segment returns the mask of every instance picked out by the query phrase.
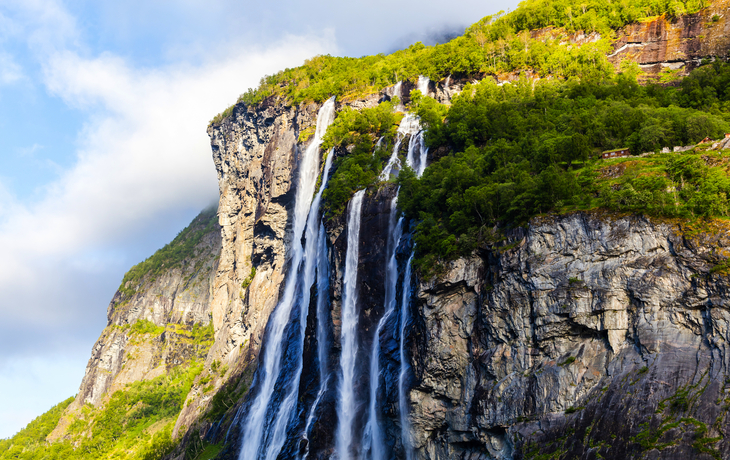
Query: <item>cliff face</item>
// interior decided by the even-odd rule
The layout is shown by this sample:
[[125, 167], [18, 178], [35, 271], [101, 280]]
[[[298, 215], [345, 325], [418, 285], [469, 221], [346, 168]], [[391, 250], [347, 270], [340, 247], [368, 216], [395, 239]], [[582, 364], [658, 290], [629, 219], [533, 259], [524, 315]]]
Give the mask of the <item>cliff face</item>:
[[101, 405], [106, 397], [135, 381], [152, 379], [180, 366], [188, 364], [191, 360], [205, 358], [211, 343], [191, 340], [193, 332], [206, 327], [211, 321], [209, 303], [212, 281], [216, 272], [221, 246], [220, 231], [214, 209], [200, 214], [180, 237], [179, 244], [188, 244], [190, 250], [187, 256], [173, 266], [159, 270], [158, 274], [146, 273], [138, 280], [127, 282], [126, 292], [118, 291], [109, 305], [107, 326], [95, 344], [75, 401], [70, 405], [56, 430], [48, 438], [52, 440], [64, 436], [67, 426], [84, 404]]
[[[229, 380], [244, 388], [248, 386], [261, 343], [262, 333], [271, 312], [277, 304], [287, 265], [287, 228], [290, 224], [288, 209], [292, 203], [294, 191], [293, 182], [300, 153], [296, 138], [299, 132], [314, 123], [316, 107], [292, 108], [274, 104], [261, 107], [256, 112], [239, 105], [231, 117], [221, 125], [209, 130], [214, 160], [219, 179], [220, 197], [218, 214], [221, 227], [222, 247], [217, 273], [212, 281], [210, 305], [216, 340], [208, 356], [202, 378], [212, 376], [217, 389]], [[192, 425], [208, 405], [214, 392], [206, 393], [199, 383], [192, 388], [190, 399], [177, 421], [175, 430]], [[214, 359], [232, 368], [229, 375], [219, 376], [209, 369]], [[249, 378], [239, 379], [244, 372]]]
[[627, 26], [618, 33], [614, 46], [614, 51], [608, 58], [617, 66], [622, 60], [629, 59], [638, 63], [642, 70], [650, 74], [657, 74], [665, 69], [678, 70], [683, 76], [700, 64], [702, 59], [720, 56], [725, 56], [730, 45], [730, 19], [728, 15], [729, 1], [720, 1], [696, 14], [683, 16], [673, 19], [662, 17]]
[[[528, 229], [511, 235], [508, 246], [489, 249], [452, 263], [442, 277], [429, 281], [413, 279], [411, 296], [400, 287], [396, 296], [410, 300], [406, 331], [408, 435], [417, 459], [636, 458], [651, 450], [652, 458], [724, 458], [730, 456], [727, 442], [728, 334], [728, 278], [710, 271], [730, 250], [727, 229], [718, 227], [704, 232], [674, 224], [636, 217], [578, 214], [533, 220]], [[270, 98], [254, 109], [238, 103], [230, 117], [208, 128], [221, 193], [216, 225], [192, 224], [207, 230], [184, 263], [145, 278], [116, 295], [109, 308], [108, 325], [95, 346], [79, 394], [51, 438], [61, 437], [83, 403], [102, 404], [106, 395], [136, 380], [151, 379], [191, 360], [205, 361], [176, 422], [174, 434], [184, 437], [184, 447], [201, 439], [226, 446], [217, 458], [238, 458], [240, 430], [256, 392], [255, 375], [268, 321], [288, 280], [293, 205], [301, 156], [308, 143], [299, 137], [315, 124], [318, 105], [292, 107]], [[666, 68], [688, 70], [703, 57], [725, 55], [728, 45], [726, 7], [669, 21], [664, 18], [628, 27], [619, 34], [611, 61], [632, 58], [652, 74]], [[369, 399], [369, 361], [376, 328], [385, 313], [385, 273], [390, 204], [397, 190], [391, 184], [369, 189], [363, 204], [357, 291], [360, 299], [355, 395], [363, 403]], [[330, 458], [334, 452], [337, 396], [334, 383], [312, 410], [320, 385], [315, 301], [310, 302], [297, 407], [287, 427], [287, 439], [279, 458]], [[377, 402], [387, 454], [398, 459], [406, 456], [399, 406], [401, 313], [393, 316], [380, 338], [381, 381]], [[348, 227], [344, 215], [325, 223], [330, 274], [327, 348], [329, 367], [335, 377], [341, 354], [341, 307]], [[429, 94], [444, 104], [462, 89], [467, 79], [429, 83]], [[359, 100], [337, 103], [358, 108], [369, 107], [394, 94], [390, 88]], [[213, 325], [214, 341], [201, 345], [189, 337], [195, 325]], [[412, 247], [406, 236], [397, 253], [400, 286]], [[361, 434], [368, 421], [363, 411], [354, 420], [355, 431]], [[401, 98], [407, 104], [413, 84], [403, 83]], [[303, 433], [310, 412], [313, 422], [307, 438]], [[220, 395], [223, 409], [214, 411], [215, 395]]]
[[680, 224], [655, 222], [642, 218], [578, 214], [533, 221], [524, 237], [515, 238], [516, 247], [455, 262], [441, 279], [419, 285], [417, 308], [418, 318], [410, 344], [414, 354], [415, 382], [410, 394], [415, 445], [421, 458], [532, 458], [540, 454], [584, 458], [638, 458], [653, 448], [652, 458], [705, 458], [702, 449], [726, 459], [730, 448], [724, 437], [730, 427], [726, 404], [728, 375], [729, 283], [727, 276], [709, 274], [721, 255], [730, 249], [727, 228], [707, 228], [707, 234], [684, 228]]
[[[472, 459], [555, 458], [640, 458], [649, 451], [657, 458], [699, 458], [730, 455], [723, 436], [727, 429], [725, 399], [728, 278], [710, 271], [730, 249], [726, 229], [712, 226], [700, 231], [676, 223], [598, 214], [578, 214], [533, 220], [528, 229], [511, 235], [510, 244], [454, 262], [440, 279], [415, 284], [406, 331], [409, 377], [407, 381], [410, 435], [416, 459], [468, 458]], [[199, 434], [210, 442], [227, 443], [219, 458], [236, 458], [241, 445], [239, 435], [256, 388], [253, 375], [266, 324], [285, 280], [287, 237], [297, 161], [296, 135], [312, 124], [317, 107], [294, 109], [266, 104], [255, 111], [239, 105], [230, 120], [210, 130], [221, 186], [223, 250], [214, 299], [217, 340], [208, 359], [226, 359], [242, 378], [236, 388], [253, 388], [221, 422], [208, 424]], [[360, 300], [355, 398], [367, 401], [368, 365], [375, 329], [384, 314], [385, 251], [389, 205], [395, 190], [388, 186], [369, 190], [363, 203], [358, 286]], [[335, 448], [336, 388], [329, 389], [313, 411], [319, 385], [316, 352], [316, 313], [312, 297], [303, 349], [304, 363], [297, 405], [280, 458], [293, 458], [307, 452], [310, 458], [330, 458]], [[397, 458], [405, 457], [398, 406], [398, 318], [381, 337], [382, 387], [377, 401], [388, 452]], [[325, 319], [332, 334], [328, 343], [330, 369], [337, 369], [340, 360], [341, 308], [347, 225], [343, 216], [326, 223], [330, 271], [329, 311]], [[189, 426], [209, 398], [199, 391], [199, 404], [194, 399], [177, 422]], [[398, 250], [400, 285], [410, 249], [407, 244]], [[432, 83], [428, 90], [437, 97], [446, 98], [444, 82]], [[367, 423], [364, 411], [354, 419], [355, 431], [361, 433]], [[308, 439], [303, 435], [307, 413], [314, 417]]]

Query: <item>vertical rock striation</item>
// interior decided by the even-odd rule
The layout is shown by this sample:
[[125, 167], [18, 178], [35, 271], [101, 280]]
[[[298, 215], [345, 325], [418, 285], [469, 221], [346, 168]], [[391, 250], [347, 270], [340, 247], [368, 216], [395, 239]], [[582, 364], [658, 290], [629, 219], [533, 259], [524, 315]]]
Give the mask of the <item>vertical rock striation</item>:
[[730, 444], [723, 438], [730, 428], [727, 403], [730, 312], [729, 277], [710, 273], [720, 254], [730, 250], [730, 236], [722, 226], [694, 236], [679, 224], [641, 218], [578, 214], [534, 220], [514, 249], [496, 250], [451, 264], [446, 274], [437, 280], [420, 285], [417, 296], [417, 322], [409, 343], [415, 357], [416, 381], [410, 393], [414, 439], [420, 459], [469, 458], [532, 458], [540, 454], [554, 454], [556, 458], [594, 458], [598, 452], [605, 458], [640, 458], [650, 450], [653, 458], [704, 458], [702, 448], [723, 459], [730, 455]]

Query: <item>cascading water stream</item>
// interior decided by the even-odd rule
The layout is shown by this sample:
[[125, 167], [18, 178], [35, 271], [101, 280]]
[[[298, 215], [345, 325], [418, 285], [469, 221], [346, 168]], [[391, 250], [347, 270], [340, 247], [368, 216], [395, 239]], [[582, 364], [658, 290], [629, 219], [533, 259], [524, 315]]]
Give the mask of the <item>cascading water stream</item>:
[[411, 265], [413, 257], [412, 252], [406, 264], [403, 281], [401, 310], [399, 351], [401, 367], [399, 374], [398, 388], [399, 400], [399, 411], [403, 446], [406, 460], [411, 460], [413, 456], [412, 445], [410, 437], [410, 423], [408, 417], [409, 410], [405, 386], [409, 368], [405, 350], [405, 332], [408, 319], [408, 312], [410, 304], [411, 280]]
[[337, 413], [338, 423], [336, 435], [336, 449], [339, 460], [348, 460], [352, 457], [353, 423], [357, 410], [357, 404], [355, 400], [355, 367], [358, 348], [357, 337], [358, 315], [358, 298], [357, 287], [360, 227], [362, 203], [365, 190], [361, 190], [355, 193], [351, 201], [347, 224], [347, 248], [343, 281], [343, 292], [342, 301], [340, 374], [339, 391], [337, 403]]
[[431, 80], [427, 77], [423, 76], [419, 76], [417, 83], [416, 89], [417, 89], [421, 92], [424, 97], [429, 95], [428, 94], [428, 89], [430, 81]]
[[380, 349], [380, 337], [387, 323], [396, 310], [397, 301], [396, 297], [398, 273], [398, 266], [396, 256], [396, 251], [402, 235], [403, 218], [397, 218], [397, 202], [398, 192], [390, 203], [389, 229], [388, 233], [390, 237], [387, 246], [385, 289], [385, 305], [384, 314], [378, 324], [373, 340], [370, 362], [370, 399], [368, 409], [368, 419], [365, 429], [363, 447], [363, 458], [369, 451], [371, 460], [381, 460], [385, 458], [385, 451], [383, 435], [378, 416], [378, 390], [380, 386], [380, 365], [379, 361]]
[[419, 117], [411, 113], [406, 113], [401, 121], [397, 131], [395, 144], [391, 155], [379, 177], [380, 181], [387, 181], [390, 177], [391, 173], [396, 172], [400, 169], [400, 162], [398, 158], [398, 154], [402, 141], [406, 135], [410, 135], [412, 140], [414, 135], [418, 133], [421, 129]]
[[[278, 443], [280, 423], [286, 426], [286, 422], [280, 422], [281, 410], [277, 411], [278, 417], [273, 423], [274, 430], [268, 437], [265, 429], [271, 426], [266, 417], [281, 369], [284, 333], [291, 317], [291, 313], [296, 300], [297, 288], [304, 284], [300, 278], [301, 261], [305, 258], [305, 249], [301, 244], [301, 238], [311, 212], [314, 191], [319, 170], [319, 148], [327, 128], [334, 121], [334, 97], [325, 102], [319, 111], [314, 139], [305, 151], [300, 166], [299, 179], [295, 201], [293, 221], [292, 253], [291, 264], [283, 295], [269, 321], [266, 337], [266, 347], [256, 381], [258, 391], [249, 409], [247, 418], [242, 430], [242, 440], [239, 460], [257, 460], [260, 456], [260, 450], [266, 447], [264, 442], [267, 437]], [[266, 458], [275, 458], [282, 446], [277, 446], [275, 455], [270, 448], [266, 453]], [[283, 414], [288, 418], [290, 414]], [[269, 444], [274, 447], [274, 443]]]
[[[378, 397], [380, 385], [380, 343], [382, 331], [396, 309], [396, 288], [398, 273], [396, 251], [402, 235], [403, 218], [398, 219], [396, 224], [398, 191], [390, 204], [389, 234], [391, 238], [388, 243], [386, 260], [385, 307], [384, 313], [378, 324], [373, 340], [370, 362], [370, 388], [368, 411], [368, 418], [363, 439], [363, 457], [378, 460], [385, 458], [386, 450], [378, 412]], [[397, 172], [400, 167], [398, 155], [402, 140], [407, 135], [411, 135], [406, 160], [409, 167], [413, 168], [419, 178], [425, 169], [428, 150], [425, 145], [419, 118], [411, 113], [406, 113], [397, 131], [397, 139], [391, 157], [381, 173], [380, 180], [387, 180], [393, 171]], [[401, 369], [399, 375], [399, 409], [401, 421], [403, 442], [408, 458], [411, 458], [410, 429], [407, 418], [408, 410], [405, 389], [405, 383], [408, 368], [405, 354], [404, 335], [408, 296], [406, 292], [410, 292], [410, 258], [404, 275], [401, 320], [400, 354]], [[425, 96], [428, 92], [429, 78], [419, 77], [417, 87]]]
[[[319, 208], [323, 192], [326, 186], [327, 180], [334, 155], [334, 151], [330, 151], [327, 157], [322, 175], [322, 179], [320, 187], [312, 202], [308, 216], [305, 231], [305, 248], [303, 258], [303, 269], [301, 274], [299, 300], [300, 307], [299, 322], [299, 337], [298, 350], [303, 350], [310, 299], [310, 290], [315, 280], [315, 270], [320, 254], [318, 241], [319, 233]], [[290, 381], [287, 393], [279, 407], [266, 456], [266, 460], [275, 460], [286, 440], [286, 427], [297, 401], [298, 390], [303, 366], [303, 356], [301, 352], [297, 354], [297, 366], [293, 377]]]
[[[325, 228], [322, 222], [320, 221], [317, 274], [317, 332], [316, 332], [318, 352], [319, 374], [319, 390], [316, 398], [310, 409], [304, 431], [304, 435], [305, 439], [309, 440], [309, 434], [313, 423], [315, 419], [315, 412], [322, 398], [327, 391], [329, 384], [329, 375], [327, 349], [327, 345], [329, 341], [329, 337], [326, 318], [328, 314], [329, 266], [327, 255], [327, 248]], [[302, 459], [306, 459], [309, 454], [309, 443], [308, 443]], [[335, 155], [331, 151], [329, 155]]]

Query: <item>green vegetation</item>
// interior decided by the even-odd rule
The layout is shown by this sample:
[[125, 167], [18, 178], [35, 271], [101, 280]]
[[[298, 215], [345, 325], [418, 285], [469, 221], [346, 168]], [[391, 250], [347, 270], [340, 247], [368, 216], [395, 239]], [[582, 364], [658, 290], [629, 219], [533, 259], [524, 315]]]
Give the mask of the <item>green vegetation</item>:
[[0, 440], [0, 459], [30, 458], [23, 456], [25, 452], [36, 452], [46, 447], [46, 437], [51, 433], [58, 423], [63, 413], [70, 404], [74, 401], [75, 397], [71, 397], [66, 400], [58, 404], [42, 415], [35, 419], [13, 437], [9, 439]]
[[433, 162], [419, 180], [407, 168], [399, 175], [399, 205], [408, 217], [420, 221], [415, 237], [417, 255], [414, 264], [426, 274], [431, 274], [439, 262], [470, 253], [474, 248], [495, 242], [494, 227], [516, 226], [541, 213], [599, 208], [681, 218], [728, 216], [730, 189], [728, 158], [721, 152], [705, 151], [707, 144], [685, 154], [666, 154], [599, 161], [592, 160], [601, 151], [628, 145], [634, 153], [657, 151], [664, 147], [695, 144], [707, 136], [718, 139], [730, 130], [730, 65], [717, 62], [694, 71], [676, 87], [638, 84], [633, 70], [599, 80], [519, 82], [498, 87], [491, 79], [465, 88], [445, 114], [438, 104], [418, 102], [413, 106], [428, 128], [427, 143], [433, 148], [444, 147], [453, 152]]
[[[195, 380], [204, 368], [202, 362], [213, 342], [213, 326], [211, 321], [207, 326], [197, 323], [192, 328], [174, 324], [166, 325], [176, 340], [196, 346], [196, 358], [182, 366], [178, 366], [167, 374], [151, 380], [135, 382], [107, 397], [98, 408], [88, 404], [70, 414], [65, 438], [48, 444], [45, 439], [58, 424], [62, 414], [75, 398], [70, 398], [36, 419], [12, 438], [0, 441], [0, 460], [77, 460], [109, 459], [132, 460], [157, 460], [171, 451], [179, 442], [171, 437], [173, 425]], [[129, 326], [130, 332], [137, 334], [160, 334], [166, 329], [146, 320], [140, 320]], [[230, 404], [230, 400], [224, 399], [218, 404]]]
[[248, 386], [241, 383], [242, 378], [237, 380], [237, 381], [229, 383], [218, 390], [212, 398], [208, 411], [205, 415], [206, 419], [214, 422], [218, 420], [232, 407], [237, 403], [247, 390]]
[[[692, 447], [698, 451], [709, 455], [719, 460], [722, 455], [711, 446], [725, 437], [719, 427], [719, 422], [725, 415], [727, 408], [723, 408], [723, 412], [718, 416], [716, 424], [712, 426], [719, 432], [720, 436], [714, 437], [707, 437], [708, 429], [707, 424], [692, 417], [683, 414], [691, 413], [696, 410], [695, 404], [707, 388], [711, 380], [706, 371], [695, 384], [687, 384], [678, 388], [675, 394], [663, 399], [659, 404], [652, 421], [639, 425], [641, 431], [630, 440], [640, 445], [642, 450], [646, 451], [654, 449], [661, 450], [676, 444], [685, 436], [685, 431], [692, 430], [694, 440]], [[679, 432], [674, 431], [677, 428]]]
[[120, 459], [147, 460], [159, 459], [163, 455], [170, 452], [176, 444], [171, 437], [172, 427], [195, 378], [202, 370], [202, 364], [194, 363], [185, 370], [174, 370], [170, 374], [147, 381], [136, 382], [115, 393], [99, 408], [87, 404], [78, 411], [67, 432], [68, 438], [49, 444], [45, 442], [45, 438], [58, 422], [63, 411], [72, 402], [72, 398], [56, 406], [9, 440], [0, 441], [0, 460], [19, 459], [28, 460], [37, 459], [60, 460], [116, 458]]
[[572, 356], [570, 356], [563, 362], [558, 364], [558, 366], [564, 367], [569, 365], [576, 361], [576, 357]]
[[397, 128], [403, 116], [393, 111], [398, 104], [397, 97], [392, 101], [384, 102], [373, 108], [368, 108], [358, 111], [348, 108], [341, 111], [324, 136], [322, 147], [326, 152], [332, 149], [349, 152], [344, 156], [336, 159], [334, 165], [335, 171], [329, 181], [323, 195], [325, 212], [331, 217], [342, 213], [347, 202], [356, 190], [368, 187], [376, 182], [384, 164], [390, 156], [390, 150], [385, 148], [375, 149], [376, 141], [382, 137], [382, 145], [392, 145], [396, 136]]
[[252, 265], [251, 271], [248, 276], [244, 279], [241, 286], [244, 290], [248, 288], [252, 282], [256, 274], [256, 268]]
[[165, 326], [157, 326], [152, 322], [145, 319], [141, 319], [132, 324], [130, 330], [132, 333], [142, 335], [146, 334], [150, 334], [154, 336], [158, 336], [162, 334], [165, 330]]
[[217, 211], [214, 207], [201, 212], [192, 223], [178, 234], [173, 241], [166, 245], [144, 261], [132, 267], [125, 275], [119, 288], [120, 292], [127, 298], [134, 294], [143, 282], [151, 282], [166, 271], [179, 266], [185, 260], [195, 255], [195, 249], [205, 235], [214, 230], [217, 222]]
[[[665, 14], [670, 17], [697, 12], [708, 4], [708, 0], [627, 0], [619, 3], [606, 0], [576, 1], [524, 0], [518, 9], [508, 14], [502, 12], [484, 18], [467, 29], [464, 34], [444, 44], [426, 46], [419, 42], [407, 48], [388, 55], [382, 54], [357, 58], [318, 56], [308, 60], [300, 67], [286, 69], [276, 74], [262, 78], [258, 89], [250, 89], [238, 99], [247, 104], [258, 104], [267, 97], [278, 96], [295, 105], [307, 101], [322, 102], [333, 95], [346, 99], [360, 97], [377, 91], [400, 80], [415, 81], [420, 74], [437, 81], [451, 75], [479, 76], [528, 69], [538, 74], [565, 78], [603, 73], [611, 67], [607, 59], [616, 30], [627, 24]], [[580, 46], [568, 47], [560, 44], [571, 34], [579, 30], [600, 33], [600, 39]], [[211, 124], [217, 124], [232, 113], [232, 107], [212, 119]], [[554, 27], [532, 36], [529, 30]]]

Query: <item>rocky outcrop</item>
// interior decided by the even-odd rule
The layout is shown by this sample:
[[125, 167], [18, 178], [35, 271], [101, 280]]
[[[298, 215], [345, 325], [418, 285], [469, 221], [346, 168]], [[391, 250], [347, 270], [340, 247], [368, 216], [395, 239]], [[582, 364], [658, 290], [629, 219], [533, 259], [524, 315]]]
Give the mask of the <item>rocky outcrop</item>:
[[[440, 278], [415, 284], [406, 343], [412, 371], [409, 382], [411, 441], [419, 459], [606, 458], [704, 458], [730, 456], [726, 433], [728, 353], [728, 277], [711, 269], [730, 252], [726, 229], [714, 228], [705, 233], [674, 222], [661, 222], [639, 217], [578, 214], [535, 219], [525, 232], [512, 234], [508, 245], [453, 262]], [[319, 108], [315, 103], [294, 107], [271, 97], [255, 107], [237, 103], [230, 116], [208, 128], [219, 183], [220, 201], [216, 220], [183, 263], [144, 277], [137, 286], [124, 286], [109, 306], [108, 325], [94, 348], [77, 398], [50, 439], [61, 437], [73, 415], [84, 403], [103, 404], [105, 396], [133, 381], [153, 378], [194, 359], [205, 361], [177, 420], [174, 432], [187, 445], [192, 436], [227, 445], [218, 458], [237, 458], [238, 433], [252, 395], [250, 391], [269, 316], [279, 301], [290, 261], [291, 218], [300, 158]], [[720, 2], [698, 14], [671, 20], [663, 17], [627, 27], [618, 34], [610, 62], [632, 59], [651, 75], [667, 68], [685, 73], [706, 57], [724, 57], [730, 44], [726, 3]], [[371, 188], [364, 202], [360, 254], [357, 398], [369, 399], [367, 371], [374, 331], [384, 312], [384, 276], [389, 206], [395, 187]], [[314, 304], [310, 303], [298, 404], [281, 458], [295, 458], [306, 449], [312, 458], [328, 458], [334, 452], [335, 384], [323, 398], [309, 439], [302, 438], [303, 421], [318, 392]], [[387, 452], [398, 458], [404, 457], [398, 402], [400, 359], [396, 316], [381, 338], [383, 386], [379, 402]], [[343, 217], [327, 221], [330, 281], [330, 369], [336, 369], [339, 360], [340, 308], [347, 230]], [[446, 104], [472, 80], [463, 75], [428, 84], [428, 94]], [[337, 103], [361, 109], [396, 95], [393, 87], [376, 94]], [[214, 342], [203, 348], [187, 339], [194, 325], [213, 325]], [[399, 287], [412, 245], [407, 241], [399, 250]], [[210, 415], [215, 395], [227, 395], [224, 414]], [[570, 39], [576, 44], [595, 42], [599, 35], [578, 33]], [[415, 82], [403, 82], [398, 95], [407, 104]], [[362, 413], [354, 424], [360, 434], [366, 421]], [[448, 152], [431, 152], [431, 160]]]
[[728, 458], [730, 446], [724, 437], [730, 427], [727, 412], [730, 279], [711, 270], [730, 250], [730, 237], [725, 226], [695, 229], [671, 222], [659, 222], [636, 216], [619, 217], [583, 213], [533, 220], [524, 237], [514, 239], [512, 245], [453, 263], [440, 279], [420, 285], [417, 296], [417, 319], [410, 343], [414, 362], [414, 385], [410, 393], [414, 444], [423, 459], [470, 458], [594, 458], [692, 458]]
[[[220, 230], [214, 208], [200, 214], [171, 246], [188, 245], [188, 252], [182, 260], [157, 272], [153, 270], [122, 287], [114, 296], [107, 310], [107, 326], [94, 346], [76, 399], [67, 409], [61, 422], [48, 439], [53, 440], [64, 436], [67, 427], [83, 404], [101, 405], [107, 396], [135, 381], [152, 379], [196, 359], [204, 359], [211, 344], [191, 341], [191, 333], [205, 328], [211, 321], [209, 302], [211, 294], [211, 283], [216, 272], [221, 247]], [[170, 259], [159, 256], [162, 251], [150, 258], [161, 264], [170, 263]]]
[[663, 16], [627, 26], [620, 31], [614, 44], [614, 52], [609, 56], [609, 60], [618, 66], [622, 60], [629, 59], [639, 64], [642, 70], [650, 74], [657, 74], [665, 69], [678, 70], [683, 76], [699, 65], [703, 58], [725, 57], [730, 47], [730, 21], [729, 12], [730, 2], [723, 0], [716, 2], [696, 14], [670, 18]]

